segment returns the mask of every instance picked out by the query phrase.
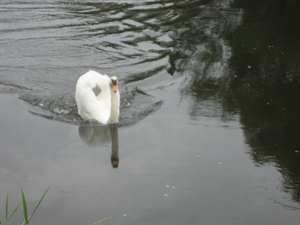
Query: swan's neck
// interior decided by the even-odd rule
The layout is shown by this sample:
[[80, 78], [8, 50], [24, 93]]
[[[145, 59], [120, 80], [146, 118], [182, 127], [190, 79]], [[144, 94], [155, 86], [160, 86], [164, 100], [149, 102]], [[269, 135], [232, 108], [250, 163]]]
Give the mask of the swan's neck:
[[112, 90], [110, 90], [111, 98], [111, 112], [110, 117], [108, 123], [112, 124], [120, 122], [119, 121], [119, 104], [120, 106], [119, 99], [119, 91], [115, 92]]

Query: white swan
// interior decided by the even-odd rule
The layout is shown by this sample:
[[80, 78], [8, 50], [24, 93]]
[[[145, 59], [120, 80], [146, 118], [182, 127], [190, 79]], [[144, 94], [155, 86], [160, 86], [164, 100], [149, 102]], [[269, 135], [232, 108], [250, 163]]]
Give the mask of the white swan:
[[[75, 100], [77, 105], [78, 113], [83, 120], [95, 120], [102, 124], [108, 124], [119, 123], [120, 94], [118, 88], [118, 81], [116, 76], [108, 77], [107, 75], [103, 75], [91, 70], [90, 71], [81, 76], [78, 80], [76, 86], [75, 96]], [[97, 85], [101, 91], [97, 97], [93, 91], [93, 90]]]

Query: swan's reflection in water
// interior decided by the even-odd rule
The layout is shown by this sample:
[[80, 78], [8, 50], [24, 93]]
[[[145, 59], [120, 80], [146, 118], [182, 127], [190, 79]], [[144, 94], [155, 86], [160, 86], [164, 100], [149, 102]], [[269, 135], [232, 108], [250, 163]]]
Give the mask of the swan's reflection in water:
[[111, 141], [111, 147], [112, 151], [111, 156], [111, 163], [113, 168], [117, 168], [119, 164], [119, 157], [118, 153], [119, 153], [118, 132], [118, 128], [116, 127], [109, 127], [111, 128], [105, 127], [100, 127], [84, 126], [80, 126], [79, 129], [79, 135], [83, 142], [89, 146], [90, 147], [95, 147], [110, 143]]

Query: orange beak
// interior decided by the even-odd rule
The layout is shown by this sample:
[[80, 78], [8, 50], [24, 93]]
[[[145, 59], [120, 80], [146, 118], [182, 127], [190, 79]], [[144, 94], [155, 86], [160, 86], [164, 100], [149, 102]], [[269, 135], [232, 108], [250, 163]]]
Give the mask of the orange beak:
[[118, 90], [118, 84], [113, 84], [112, 86], [112, 90], [115, 92], [119, 91]]

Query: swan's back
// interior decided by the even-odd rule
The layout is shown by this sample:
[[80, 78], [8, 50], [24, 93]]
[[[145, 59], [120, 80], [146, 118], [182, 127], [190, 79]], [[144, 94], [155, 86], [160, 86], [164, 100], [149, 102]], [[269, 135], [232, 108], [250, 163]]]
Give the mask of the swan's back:
[[[109, 120], [111, 108], [111, 101], [110, 84], [109, 86], [110, 78], [106, 75], [102, 75], [94, 71], [90, 71], [85, 74], [81, 76], [78, 80], [76, 85], [75, 98], [78, 110], [78, 114], [85, 120], [95, 120], [103, 124], [107, 124]], [[98, 86], [101, 90], [100, 94], [96, 97], [92, 89]]]

